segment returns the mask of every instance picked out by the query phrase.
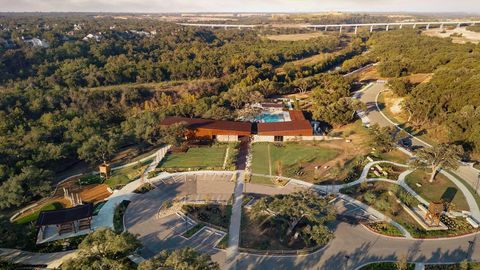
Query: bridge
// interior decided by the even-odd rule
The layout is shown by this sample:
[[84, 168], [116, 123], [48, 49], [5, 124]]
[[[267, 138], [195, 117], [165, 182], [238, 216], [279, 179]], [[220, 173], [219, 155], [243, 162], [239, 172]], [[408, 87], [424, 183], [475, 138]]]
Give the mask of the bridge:
[[345, 29], [352, 30], [356, 35], [359, 28], [367, 28], [371, 33], [375, 30], [381, 30], [388, 31], [394, 29], [401, 29], [405, 27], [418, 28], [424, 27], [425, 29], [429, 29], [432, 27], [437, 27], [443, 30], [445, 26], [453, 26], [458, 27], [470, 25], [480, 24], [480, 21], [419, 21], [417, 22], [397, 22], [375, 23], [344, 24], [301, 25], [284, 25], [286, 26], [278, 25], [274, 26], [270, 25], [258, 25], [214, 24], [188, 23], [179, 23], [179, 25], [197, 27], [220, 28], [228, 29], [231, 28], [242, 29], [246, 28], [251, 29], [259, 27], [286, 28], [306, 28], [315, 30], [326, 31], [332, 29], [340, 32], [341, 34]]

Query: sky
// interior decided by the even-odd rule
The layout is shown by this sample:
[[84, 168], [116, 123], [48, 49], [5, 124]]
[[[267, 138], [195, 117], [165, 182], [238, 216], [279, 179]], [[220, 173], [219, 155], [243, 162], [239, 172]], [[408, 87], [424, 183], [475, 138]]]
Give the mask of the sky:
[[480, 14], [480, 0], [0, 0], [0, 12], [33, 12], [37, 11], [46, 12], [139, 12], [157, 13], [170, 12], [320, 12], [324, 11], [367, 12], [463, 12]]

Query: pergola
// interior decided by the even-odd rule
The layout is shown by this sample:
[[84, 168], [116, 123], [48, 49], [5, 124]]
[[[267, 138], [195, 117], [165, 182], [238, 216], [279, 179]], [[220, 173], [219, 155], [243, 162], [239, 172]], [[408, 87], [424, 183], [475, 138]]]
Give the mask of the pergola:
[[52, 225], [56, 226], [57, 232], [60, 235], [70, 233], [75, 233], [82, 230], [91, 229], [91, 222], [93, 214], [94, 209], [93, 204], [89, 203], [90, 204], [79, 205], [75, 207], [56, 210], [44, 211], [40, 212], [36, 224], [36, 226], [40, 228], [42, 235], [45, 229], [45, 228]]

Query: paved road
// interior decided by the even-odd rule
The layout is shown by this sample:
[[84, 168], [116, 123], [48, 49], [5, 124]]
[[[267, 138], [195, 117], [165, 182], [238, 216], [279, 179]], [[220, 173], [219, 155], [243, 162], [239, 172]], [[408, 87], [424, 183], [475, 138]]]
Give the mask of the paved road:
[[[458, 262], [466, 259], [480, 261], [480, 244], [477, 240], [477, 235], [471, 235], [452, 239], [436, 240], [414, 240], [388, 237], [375, 234], [361, 225], [342, 221], [337, 223], [334, 229], [335, 237], [325, 248], [315, 253], [304, 256], [264, 256], [240, 253], [236, 257], [235, 269], [354, 269], [369, 262], [382, 261], [393, 261], [402, 256], [407, 255], [409, 260], [415, 262]], [[125, 219], [126, 226], [130, 232], [139, 234], [139, 238], [144, 244], [145, 248], [141, 254], [147, 258], [153, 256], [163, 249], [172, 249], [187, 246], [196, 247], [205, 252], [212, 254], [212, 258], [220, 264], [223, 269], [232, 269], [232, 262], [227, 259], [227, 252], [213, 248], [214, 244], [221, 238], [203, 231], [190, 240], [177, 236], [187, 229], [185, 223], [175, 215], [160, 219], [156, 218], [157, 211], [163, 201], [191, 192], [195, 192], [201, 188], [192, 189], [187, 182], [160, 183], [156, 189], [145, 194], [134, 196], [126, 212]], [[342, 216], [354, 213], [359, 217], [368, 215], [365, 211], [348, 205], [339, 211]], [[232, 194], [234, 190], [233, 185], [227, 190], [223, 186], [224, 192]], [[222, 185], [207, 183], [212, 189]], [[253, 190], [256, 186], [250, 186]], [[273, 188], [268, 192], [274, 192]], [[345, 256], [349, 256], [348, 262]]]
[[[365, 112], [366, 118], [367, 116], [371, 124], [377, 124], [380, 126], [395, 126], [395, 123], [391, 122], [386, 116], [382, 114], [377, 105], [377, 98], [380, 92], [385, 91], [385, 84], [376, 82], [371, 85], [371, 86], [356, 94], [356, 97], [361, 101], [366, 104], [367, 108]], [[480, 186], [476, 185], [479, 179], [480, 170], [474, 168], [467, 164], [463, 164], [454, 172], [463, 179], [467, 181], [473, 188], [480, 192]], [[420, 139], [413, 136], [409, 136], [411, 139], [413, 146], [420, 147], [431, 147], [428, 143], [423, 141]]]
[[232, 208], [232, 212], [230, 221], [229, 234], [227, 253], [227, 261], [232, 263], [233, 267], [236, 263], [236, 258], [238, 254], [238, 251], [240, 239], [240, 231], [242, 211], [243, 194], [244, 184], [244, 171], [237, 171], [237, 176], [235, 188]]

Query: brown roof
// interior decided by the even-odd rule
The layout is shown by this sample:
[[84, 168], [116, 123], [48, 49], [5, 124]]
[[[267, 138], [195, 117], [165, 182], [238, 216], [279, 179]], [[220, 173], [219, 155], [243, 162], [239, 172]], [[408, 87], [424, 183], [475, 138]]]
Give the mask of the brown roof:
[[288, 136], [292, 135], [297, 136], [303, 135], [305, 136], [309, 136], [313, 135], [313, 131], [310, 122], [307, 120], [305, 118], [302, 111], [296, 110], [290, 110], [289, 113], [291, 121], [280, 122], [258, 123], [257, 126], [257, 132], [259, 135], [266, 134], [270, 135], [273, 133], [279, 136]]
[[[313, 134], [312, 128], [308, 120], [303, 120], [299, 121], [276, 122], [264, 123], [258, 123], [257, 127], [257, 131], [258, 135], [262, 135], [264, 133], [276, 132], [276, 135], [280, 136], [285, 135], [287, 136], [298, 131], [298, 134], [294, 135], [303, 135], [308, 136]], [[308, 132], [305, 131], [308, 130]]]
[[68, 208], [56, 210], [45, 211], [41, 211], [37, 219], [36, 225], [39, 226], [51, 225], [60, 224], [77, 220], [79, 220], [93, 216], [93, 204], [89, 203], [90, 204], [80, 205], [72, 208]]
[[187, 129], [204, 129], [221, 130], [239, 132], [246, 132], [251, 133], [251, 122], [224, 121], [226, 120], [213, 120], [192, 118], [180, 117], [166, 117], [159, 125], [171, 125], [176, 123], [180, 123], [185, 122]]
[[299, 121], [306, 120], [302, 111], [298, 110], [290, 110], [289, 113], [291, 120], [292, 121]]

